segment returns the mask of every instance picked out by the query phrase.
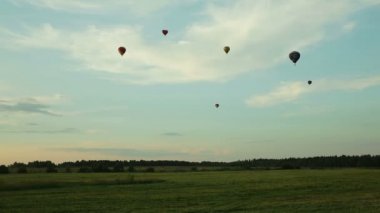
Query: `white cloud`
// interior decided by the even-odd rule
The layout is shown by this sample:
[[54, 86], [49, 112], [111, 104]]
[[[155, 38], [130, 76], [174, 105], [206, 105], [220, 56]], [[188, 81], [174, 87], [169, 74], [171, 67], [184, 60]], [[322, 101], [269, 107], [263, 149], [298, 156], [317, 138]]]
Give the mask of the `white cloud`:
[[87, 9], [100, 9], [98, 3], [97, 5], [96, 1], [91, 1], [69, 0], [63, 1], [65, 0], [11, 0], [11, 2], [17, 5], [28, 4], [35, 5], [33, 6], [43, 7], [56, 10], [60, 10]]
[[307, 90], [304, 82], [293, 82], [281, 86], [268, 94], [252, 97], [247, 100], [246, 101], [247, 104], [254, 107], [263, 107], [270, 106], [285, 102], [289, 102], [295, 100], [301, 95], [307, 92]]
[[321, 106], [306, 106], [300, 109], [298, 109], [294, 111], [287, 112], [282, 114], [283, 117], [288, 118], [296, 117], [301, 116], [311, 116], [320, 115], [333, 112], [336, 110], [333, 107], [329, 106], [319, 105]]
[[343, 31], [349, 32], [353, 30], [356, 26], [356, 22], [350, 21], [352, 22], [349, 22], [344, 25], [343, 24], [342, 30], [343, 28]]
[[4, 117], [0, 117], [0, 127], [5, 126], [16, 126], [18, 125], [18, 121], [17, 123], [14, 119], [12, 120], [10, 120]]
[[[203, 14], [205, 19], [189, 26], [184, 26], [184, 31], [176, 32], [176, 37], [164, 37], [157, 31], [158, 40], [154, 42], [144, 39], [145, 33], [144, 28], [125, 26], [99, 27], [92, 26], [80, 31], [73, 31], [58, 29], [48, 24], [40, 28], [35, 28], [24, 34], [16, 34], [11, 32], [3, 33], [3, 42], [24, 47], [53, 49], [65, 52], [80, 63], [85, 69], [104, 72], [108, 75], [103, 77], [127, 82], [141, 84], [176, 83], [198, 81], [225, 81], [245, 72], [254, 71], [272, 66], [287, 59], [288, 52], [296, 49], [303, 52], [309, 47], [325, 39], [327, 35], [332, 35], [335, 30], [353, 28], [354, 25], [347, 25], [346, 17], [358, 10], [380, 2], [371, 0], [343, 1], [301, 1], [296, 0], [280, 1], [261, 1], [239, 0], [220, 4], [216, 1], [208, 1], [208, 6]], [[123, 57], [119, 56], [116, 50], [121, 45], [126, 45], [127, 52]], [[231, 46], [231, 51], [227, 56], [222, 50], [225, 45]], [[100, 1], [91, 1], [91, 4], [100, 4]], [[44, 0], [51, 3], [64, 1]], [[126, 1], [130, 4], [137, 4], [136, 1]], [[169, 1], [160, 1], [161, 5]], [[144, 1], [140, 4], [150, 4]], [[45, 2], [41, 0], [36, 2]]]
[[272, 106], [283, 103], [291, 102], [296, 100], [303, 95], [308, 93], [329, 91], [336, 90], [360, 90], [368, 88], [374, 86], [380, 85], [380, 76], [371, 76], [371, 77], [355, 79], [353, 80], [321, 80], [313, 81], [313, 84], [310, 86], [305, 83], [307, 82], [292, 82], [284, 84], [270, 92], [266, 94], [251, 97], [246, 100], [246, 104], [252, 107], [267, 107]]
[[23, 113], [41, 114], [55, 116], [61, 115], [61, 113], [53, 112], [55, 111], [50, 110], [51, 106], [65, 102], [65, 101], [69, 99], [61, 95], [57, 94], [52, 96], [41, 96], [22, 98], [0, 98], [0, 112], [11, 113]]
[[35, 96], [33, 97], [25, 98], [25, 100], [37, 103], [46, 104], [57, 104], [67, 102], [69, 100], [68, 97], [60, 94], [53, 94], [55, 95], [47, 96]]
[[55, 94], [51, 95], [41, 96], [36, 96], [20, 98], [1, 98], [0, 101], [5, 102], [11, 102], [9, 103], [18, 102], [34, 103], [38, 104], [51, 105], [63, 103], [68, 101], [69, 99], [68, 97], [61, 94]]
[[20, 6], [21, 5], [28, 4], [39, 7], [44, 8], [61, 11], [80, 12], [102, 12], [116, 10], [123, 10], [137, 14], [142, 15], [158, 10], [171, 3], [178, 2], [178, 0], [157, 0], [153, 1], [149, 0], [111, 0], [103, 1], [105, 0], [9, 0], [13, 3]]
[[12, 133], [21, 134], [19, 133], [28, 134], [75, 134], [84, 133], [80, 130], [75, 128], [67, 128], [55, 130], [46, 130], [28, 129], [20, 129], [18, 128], [17, 130], [7, 129], [0, 129], [0, 132], [7, 133]]

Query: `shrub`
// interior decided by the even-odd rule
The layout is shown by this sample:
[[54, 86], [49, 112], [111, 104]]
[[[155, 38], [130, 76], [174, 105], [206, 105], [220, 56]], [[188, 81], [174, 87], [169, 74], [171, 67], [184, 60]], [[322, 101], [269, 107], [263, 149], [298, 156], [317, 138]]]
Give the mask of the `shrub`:
[[58, 172], [56, 168], [54, 167], [48, 167], [46, 170], [47, 173], [57, 173]]
[[98, 165], [94, 167], [93, 166], [93, 171], [96, 172], [102, 173], [103, 172], [110, 172], [110, 170], [107, 166], [103, 165]]
[[20, 167], [17, 169], [17, 173], [24, 174], [22, 173], [27, 173], [27, 171], [26, 167]]
[[150, 167], [146, 169], [146, 172], [155, 172], [155, 169], [152, 167]]
[[135, 172], [135, 170], [134, 166], [129, 166], [128, 168], [128, 172]]
[[4, 165], [0, 165], [0, 174], [8, 174], [9, 172], [9, 171], [8, 167]]
[[292, 169], [300, 169], [300, 167], [294, 166], [289, 164], [285, 164], [281, 166], [281, 169], [287, 170]]
[[81, 173], [88, 173], [93, 171], [89, 168], [87, 167], [81, 167], [78, 172]]
[[124, 165], [122, 164], [116, 164], [113, 168], [113, 172], [124, 172]]

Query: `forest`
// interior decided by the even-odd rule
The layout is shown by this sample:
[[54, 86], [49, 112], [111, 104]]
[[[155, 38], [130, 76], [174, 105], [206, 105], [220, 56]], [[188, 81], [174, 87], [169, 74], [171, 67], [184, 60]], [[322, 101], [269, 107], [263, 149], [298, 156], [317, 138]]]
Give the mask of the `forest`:
[[[370, 155], [350, 156], [343, 155], [339, 156], [326, 156], [299, 158], [267, 159], [249, 159], [230, 162], [216, 162], [206, 161], [196, 162], [169, 160], [114, 160], [85, 160], [70, 162], [55, 163], [51, 161], [36, 161], [25, 163], [15, 162], [10, 165], [0, 165], [0, 174], [13, 173], [28, 173], [28, 171], [51, 172], [79, 172], [83, 173], [94, 172], [137, 172], [141, 171], [148, 172], [155, 172], [157, 167], [169, 167], [190, 168], [188, 169], [180, 169], [174, 171], [190, 171], [213, 170], [256, 170], [285, 169], [312, 169], [335, 168], [380, 168], [380, 155]], [[166, 171], [165, 169], [160, 171]]]

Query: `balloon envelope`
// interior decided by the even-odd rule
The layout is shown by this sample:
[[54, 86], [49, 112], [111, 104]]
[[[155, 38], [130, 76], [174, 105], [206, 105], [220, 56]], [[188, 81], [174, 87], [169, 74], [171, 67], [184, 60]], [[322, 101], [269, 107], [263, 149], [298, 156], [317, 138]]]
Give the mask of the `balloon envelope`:
[[309, 79], [308, 84], [311, 85], [312, 83], [311, 79], [310, 81]]
[[223, 48], [225, 53], [227, 54], [230, 50], [230, 47], [228, 46], [226, 46]]
[[294, 51], [290, 53], [289, 56], [290, 60], [295, 64], [296, 64], [300, 57], [300, 53], [296, 51]]
[[120, 47], [119, 46], [118, 51], [120, 54], [120, 55], [124, 55], [126, 51], [126, 48], [124, 47]]
[[219, 104], [215, 104], [215, 107], [218, 108], [219, 106]]
[[162, 29], [162, 33], [166, 36], [168, 34], [168, 30], [164, 29], [163, 31]]

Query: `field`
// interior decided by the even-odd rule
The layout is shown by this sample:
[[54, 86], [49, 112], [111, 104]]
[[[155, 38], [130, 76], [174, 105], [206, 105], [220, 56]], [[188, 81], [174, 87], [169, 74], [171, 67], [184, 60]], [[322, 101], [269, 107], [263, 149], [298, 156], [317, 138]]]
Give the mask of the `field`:
[[127, 212], [380, 212], [380, 169], [336, 169], [334, 170], [281, 170], [259, 171], [227, 171], [152, 173], [90, 173], [86, 174], [72, 173], [62, 173], [48, 174], [44, 173], [0, 175], [0, 212]]

